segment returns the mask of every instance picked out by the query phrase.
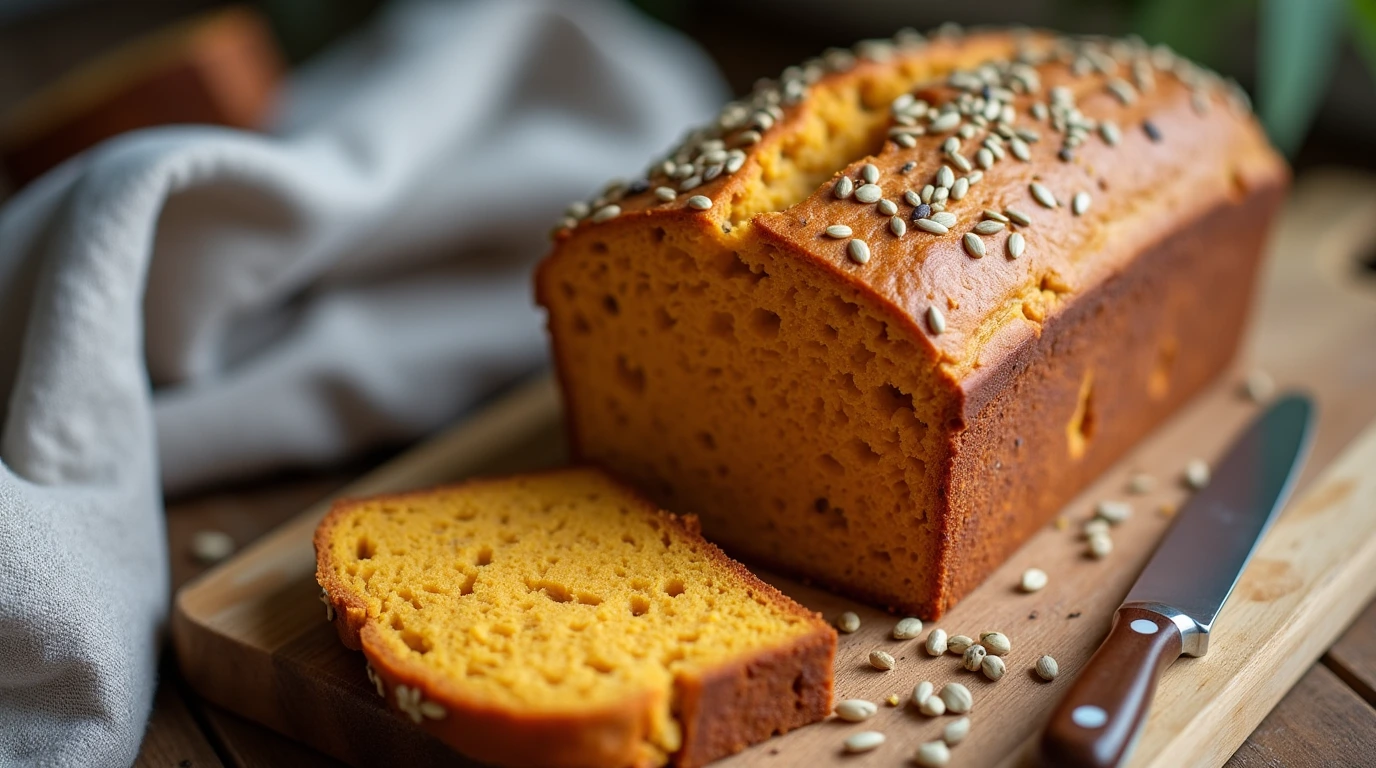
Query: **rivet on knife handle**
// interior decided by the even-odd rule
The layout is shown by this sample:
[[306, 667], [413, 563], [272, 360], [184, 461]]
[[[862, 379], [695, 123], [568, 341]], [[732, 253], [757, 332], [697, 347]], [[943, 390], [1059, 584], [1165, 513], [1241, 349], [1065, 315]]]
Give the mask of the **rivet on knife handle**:
[[1108, 636], [1081, 672], [1052, 715], [1041, 743], [1041, 759], [1045, 765], [1069, 768], [1109, 768], [1120, 764], [1131, 750], [1143, 725], [1160, 676], [1182, 653], [1184, 636], [1170, 616], [1145, 606], [1127, 604], [1118, 609]]

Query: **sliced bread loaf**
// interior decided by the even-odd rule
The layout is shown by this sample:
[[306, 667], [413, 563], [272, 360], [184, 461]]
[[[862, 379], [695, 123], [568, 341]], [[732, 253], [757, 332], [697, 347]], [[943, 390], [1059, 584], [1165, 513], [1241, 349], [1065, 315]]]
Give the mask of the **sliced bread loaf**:
[[828, 714], [836, 634], [822, 619], [765, 584], [700, 537], [695, 519], [660, 511], [595, 469], [568, 469], [405, 494], [338, 502], [315, 535], [319, 580], [343, 643], [365, 653], [369, 675], [388, 704], [468, 756], [497, 765], [566, 767], [697, 766]]

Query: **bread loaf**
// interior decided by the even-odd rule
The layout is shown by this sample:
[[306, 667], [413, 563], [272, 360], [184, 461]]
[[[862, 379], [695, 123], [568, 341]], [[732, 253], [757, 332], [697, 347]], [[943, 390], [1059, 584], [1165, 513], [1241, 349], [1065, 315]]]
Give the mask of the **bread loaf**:
[[662, 512], [593, 469], [571, 469], [337, 504], [316, 531], [317, 577], [343, 643], [365, 653], [369, 676], [388, 705], [467, 755], [493, 765], [551, 768], [618, 768], [661, 765], [698, 766], [780, 732], [823, 718], [829, 710], [836, 634], [823, 620], [760, 581], [699, 536], [695, 520]]
[[795, 67], [727, 108], [633, 183], [613, 183], [595, 199], [572, 206], [538, 275], [575, 454], [607, 465], [670, 509], [700, 514], [705, 533], [729, 551], [913, 616], [939, 617], [1089, 482], [1221, 371], [1237, 347], [1268, 227], [1289, 179], [1237, 87], [1163, 49], [1132, 40], [1065, 38], [1042, 32], [1006, 31], [875, 40]]

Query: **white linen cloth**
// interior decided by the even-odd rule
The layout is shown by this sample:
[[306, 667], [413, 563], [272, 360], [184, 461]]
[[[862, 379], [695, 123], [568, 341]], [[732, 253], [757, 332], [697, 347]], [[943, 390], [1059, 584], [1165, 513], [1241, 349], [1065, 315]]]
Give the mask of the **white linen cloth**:
[[373, 27], [292, 78], [276, 128], [266, 136], [194, 126], [147, 130], [115, 139], [51, 172], [0, 208], [0, 671], [0, 765], [128, 765], [136, 755], [150, 705], [168, 593], [161, 489], [181, 490], [278, 466], [327, 461], [379, 440], [418, 435], [453, 417], [494, 384], [541, 365], [545, 344], [529, 286], [529, 269], [546, 248], [547, 231], [568, 200], [588, 196], [612, 173], [633, 177], [686, 126], [706, 118], [726, 94], [708, 61], [686, 42], [612, 2], [477, 0], [468, 3], [402, 4], [386, 10]]

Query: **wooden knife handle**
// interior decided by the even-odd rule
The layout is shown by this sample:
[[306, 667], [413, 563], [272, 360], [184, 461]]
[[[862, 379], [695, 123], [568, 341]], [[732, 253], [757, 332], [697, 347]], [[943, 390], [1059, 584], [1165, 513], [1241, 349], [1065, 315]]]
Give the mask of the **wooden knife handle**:
[[1140, 606], [1125, 605], [1116, 612], [1109, 635], [1088, 662], [1054, 712], [1042, 738], [1040, 756], [1045, 765], [1069, 768], [1106, 768], [1119, 765], [1127, 758], [1143, 725], [1160, 676], [1182, 653], [1183, 635], [1169, 617]]

